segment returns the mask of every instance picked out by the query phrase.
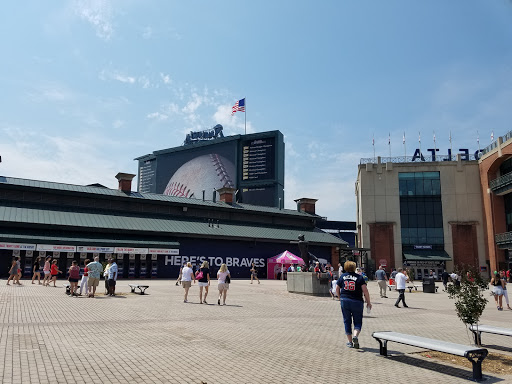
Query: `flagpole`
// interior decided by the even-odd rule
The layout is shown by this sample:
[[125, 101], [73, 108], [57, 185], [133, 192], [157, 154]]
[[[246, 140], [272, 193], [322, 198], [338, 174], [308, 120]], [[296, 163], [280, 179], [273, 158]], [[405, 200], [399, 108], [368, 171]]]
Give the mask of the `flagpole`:
[[404, 160], [406, 163], [407, 159], [406, 159], [407, 157], [406, 147], [405, 134], [405, 130], [403, 136], [404, 153]]
[[247, 104], [246, 100], [247, 101], [246, 97], [244, 97], [244, 101], [245, 109], [244, 116], [245, 120], [244, 125], [244, 130], [245, 134], [247, 133], [246, 130], [246, 120], [247, 108]]
[[388, 138], [389, 154], [390, 160], [389, 160], [391, 163], [391, 153], [390, 138], [390, 134], [389, 132]]

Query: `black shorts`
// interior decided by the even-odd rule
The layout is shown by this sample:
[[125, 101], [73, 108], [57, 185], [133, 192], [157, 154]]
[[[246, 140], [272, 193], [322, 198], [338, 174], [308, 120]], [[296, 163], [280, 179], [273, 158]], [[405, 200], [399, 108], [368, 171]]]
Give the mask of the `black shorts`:
[[110, 286], [115, 287], [116, 283], [116, 281], [112, 279], [110, 279], [109, 278], [108, 283], [109, 288]]
[[79, 279], [75, 278], [70, 278], [68, 279], [70, 283], [73, 282], [71, 283], [75, 283], [79, 281]]

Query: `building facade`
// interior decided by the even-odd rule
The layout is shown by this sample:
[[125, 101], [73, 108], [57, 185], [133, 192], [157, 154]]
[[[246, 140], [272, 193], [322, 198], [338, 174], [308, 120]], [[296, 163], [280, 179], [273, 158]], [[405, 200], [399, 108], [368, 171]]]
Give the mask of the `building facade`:
[[423, 278], [432, 269], [439, 275], [444, 268], [450, 271], [457, 265], [467, 264], [479, 267], [480, 271], [488, 273], [490, 265], [486, 256], [486, 243], [484, 213], [482, 205], [482, 190], [480, 180], [479, 162], [473, 157], [460, 155], [444, 158], [439, 156], [425, 157], [421, 155], [411, 158], [363, 159], [358, 167], [358, 176], [356, 184], [358, 247], [370, 249], [369, 256], [373, 268], [383, 264], [388, 269], [405, 266], [414, 270], [415, 278]]
[[0, 277], [6, 275], [13, 256], [20, 256], [24, 276], [31, 276], [33, 262], [38, 257], [57, 259], [60, 271], [67, 271], [73, 259], [83, 265], [84, 260], [99, 256], [101, 261], [114, 256], [120, 268], [119, 275], [124, 278], [177, 277], [182, 264], [189, 261], [196, 266], [204, 261], [209, 261], [213, 277], [222, 263], [226, 263], [233, 277], [248, 277], [252, 262], [258, 267], [260, 277], [267, 277], [267, 259], [288, 250], [299, 255], [298, 236], [302, 234], [309, 243], [309, 251], [317, 257], [338, 263], [340, 249], [347, 246], [347, 242], [316, 228], [317, 215], [310, 211], [310, 199], [298, 199], [298, 210], [290, 210], [237, 203], [234, 198], [235, 189], [225, 188], [219, 190], [219, 201], [212, 201], [132, 191], [131, 184], [135, 175], [118, 173], [119, 190], [97, 186], [84, 186], [4, 177], [0, 177], [0, 265]]

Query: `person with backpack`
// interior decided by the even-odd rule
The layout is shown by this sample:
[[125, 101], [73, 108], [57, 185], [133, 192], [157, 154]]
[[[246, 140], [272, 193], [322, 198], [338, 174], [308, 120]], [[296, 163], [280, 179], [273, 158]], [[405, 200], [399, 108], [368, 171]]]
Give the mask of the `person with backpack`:
[[226, 302], [227, 290], [228, 292], [231, 277], [230, 276], [230, 272], [227, 267], [228, 266], [224, 263], [223, 263], [220, 268], [217, 274], [218, 282], [218, 288], [219, 292], [218, 305], [221, 305], [221, 300], [222, 298], [223, 300], [223, 305], [226, 305], [225, 300]]
[[196, 279], [193, 270], [191, 262], [188, 262], [186, 266], [183, 268], [182, 275], [182, 286], [184, 289], [184, 303], [188, 303], [188, 292], [192, 284], [192, 278], [196, 283]]

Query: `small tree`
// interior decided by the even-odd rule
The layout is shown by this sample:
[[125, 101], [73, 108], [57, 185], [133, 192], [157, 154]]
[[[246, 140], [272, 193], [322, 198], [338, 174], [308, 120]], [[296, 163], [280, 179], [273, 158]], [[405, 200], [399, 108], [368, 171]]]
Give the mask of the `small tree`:
[[453, 284], [448, 285], [447, 290], [450, 299], [455, 299], [455, 307], [457, 315], [466, 326], [471, 325], [477, 325], [488, 301], [484, 296], [483, 292], [488, 289], [488, 280], [481, 276], [476, 267], [472, 266], [462, 266], [456, 269], [456, 273], [461, 276], [461, 282], [460, 286]]

